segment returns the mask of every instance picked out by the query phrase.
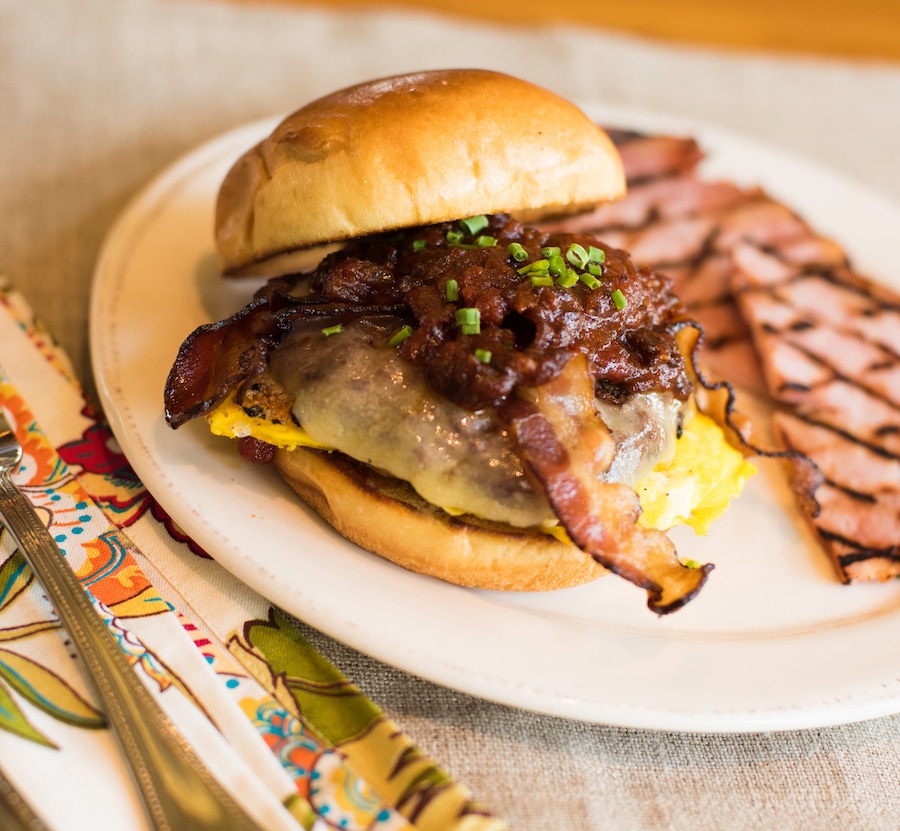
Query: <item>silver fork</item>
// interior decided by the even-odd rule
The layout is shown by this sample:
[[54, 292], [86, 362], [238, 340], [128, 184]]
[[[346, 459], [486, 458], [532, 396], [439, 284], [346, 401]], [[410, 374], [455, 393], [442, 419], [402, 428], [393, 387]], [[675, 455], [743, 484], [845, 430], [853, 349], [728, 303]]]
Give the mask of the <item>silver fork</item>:
[[0, 409], [0, 515], [56, 609], [61, 622], [75, 644], [100, 697], [109, 725], [118, 739], [144, 801], [151, 824], [160, 831], [259, 831], [258, 827], [220, 785], [197, 756], [136, 675], [61, 552], [26, 497], [18, 489], [11, 478], [23, 459], [22, 448]]

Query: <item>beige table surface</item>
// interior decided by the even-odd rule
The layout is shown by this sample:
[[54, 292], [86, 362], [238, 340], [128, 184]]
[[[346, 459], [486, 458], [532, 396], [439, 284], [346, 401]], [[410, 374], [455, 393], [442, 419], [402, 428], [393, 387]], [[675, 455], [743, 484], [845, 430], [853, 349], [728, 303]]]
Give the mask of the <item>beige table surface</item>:
[[[158, 0], [0, 0], [0, 268], [17, 283], [88, 381], [87, 308], [92, 269], [105, 233], [126, 203], [160, 168], [204, 140], [248, 120], [290, 110], [318, 94], [369, 77], [416, 69], [469, 64], [511, 71], [578, 100], [621, 104], [713, 122], [806, 154], [900, 200], [900, 65], [676, 46], [588, 28], [517, 27], [439, 18], [427, 14]], [[324, 637], [315, 636], [317, 644], [398, 721], [417, 742], [519, 829], [808, 829], [812, 831], [900, 828], [900, 716], [852, 725], [760, 735], [686, 735], [608, 727], [531, 714], [455, 693], [380, 664]]]

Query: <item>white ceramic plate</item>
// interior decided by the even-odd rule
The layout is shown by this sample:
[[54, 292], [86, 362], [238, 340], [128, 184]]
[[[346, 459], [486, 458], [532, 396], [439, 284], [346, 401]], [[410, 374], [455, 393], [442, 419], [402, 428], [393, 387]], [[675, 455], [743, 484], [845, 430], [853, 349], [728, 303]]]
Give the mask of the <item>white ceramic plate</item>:
[[[465, 590], [405, 571], [342, 540], [299, 504], [272, 470], [243, 463], [231, 442], [211, 437], [201, 421], [172, 432], [163, 421], [163, 384], [181, 341], [199, 324], [222, 318], [242, 306], [256, 285], [223, 286], [218, 277], [212, 241], [214, 195], [222, 178], [236, 156], [267, 133], [274, 121], [239, 128], [195, 150], [162, 173], [126, 210], [110, 234], [97, 268], [91, 310], [91, 346], [100, 394], [116, 436], [134, 468], [165, 509], [227, 569], [270, 600], [328, 634], [376, 658], [436, 682], [484, 698], [545, 713], [623, 726], [692, 731], [750, 731], [822, 726], [900, 712], [900, 651], [889, 647], [900, 632], [900, 584], [841, 587], [795, 511], [778, 469], [764, 465], [740, 500], [705, 539], [677, 533], [681, 556], [717, 564], [699, 599], [661, 620], [646, 610], [644, 593], [616, 578], [549, 594], [505, 594]], [[759, 183], [803, 213], [816, 228], [839, 239], [867, 272], [895, 280], [900, 271], [900, 209], [845, 179], [783, 152], [701, 125], [664, 121], [644, 114], [587, 107], [592, 115], [606, 124], [686, 131], [696, 136], [709, 151], [707, 171], [746, 183]]]

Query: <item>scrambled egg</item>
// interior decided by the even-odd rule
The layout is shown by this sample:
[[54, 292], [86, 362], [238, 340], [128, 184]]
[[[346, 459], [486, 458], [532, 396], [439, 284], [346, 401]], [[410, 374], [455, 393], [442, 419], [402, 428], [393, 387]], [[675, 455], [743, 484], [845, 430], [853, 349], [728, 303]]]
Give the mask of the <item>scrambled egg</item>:
[[[688, 420], [676, 445], [675, 455], [671, 461], [660, 464], [637, 484], [636, 488], [642, 509], [640, 523], [646, 527], [664, 530], [680, 524], [688, 524], [699, 534], [706, 534], [712, 521], [726, 510], [731, 500], [740, 494], [744, 484], [755, 472], [755, 467], [727, 442], [722, 432], [712, 419], [698, 412]], [[233, 439], [250, 436], [290, 451], [299, 447], [311, 447], [328, 450], [333, 448], [314, 441], [303, 428], [293, 424], [277, 424], [265, 419], [251, 417], [231, 400], [216, 408], [208, 417], [211, 433]], [[565, 531], [554, 523], [547, 523], [545, 531], [564, 540]]]
[[676, 442], [676, 452], [672, 461], [660, 464], [637, 484], [636, 488], [643, 511], [639, 521], [646, 527], [664, 530], [683, 523], [692, 527], [697, 534], [706, 534], [711, 523], [726, 510], [731, 500], [740, 494], [744, 484], [756, 471], [755, 467], [727, 442], [721, 430], [713, 420], [697, 411], [686, 424], [682, 434]]
[[206, 417], [211, 431], [215, 435], [231, 438], [242, 438], [251, 436], [259, 440], [289, 451], [302, 447], [310, 447], [327, 450], [333, 449], [317, 442], [301, 427], [294, 424], [276, 423], [264, 418], [251, 417], [238, 405], [230, 399], [221, 404]]

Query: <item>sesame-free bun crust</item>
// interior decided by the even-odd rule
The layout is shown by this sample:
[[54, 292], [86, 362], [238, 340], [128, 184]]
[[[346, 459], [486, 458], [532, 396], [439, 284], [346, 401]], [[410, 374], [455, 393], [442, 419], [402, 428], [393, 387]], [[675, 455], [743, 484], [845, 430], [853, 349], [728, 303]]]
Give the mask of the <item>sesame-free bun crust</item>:
[[349, 87], [313, 102], [286, 118], [266, 139], [240, 157], [223, 180], [216, 206], [215, 231], [222, 269], [226, 274], [289, 251], [384, 231], [491, 213], [509, 212], [524, 219], [583, 210], [623, 195], [626, 186], [619, 156], [607, 135], [573, 104], [540, 87], [505, 74], [482, 70], [446, 70], [396, 76]]
[[542, 591], [569, 587], [594, 580], [608, 573], [580, 549], [539, 531], [523, 530], [466, 517], [452, 517], [420, 499], [406, 483], [385, 476], [342, 454], [302, 448], [290, 451], [277, 450], [274, 463], [284, 479], [306, 503], [345, 538], [409, 570], [462, 586], [509, 591]]

